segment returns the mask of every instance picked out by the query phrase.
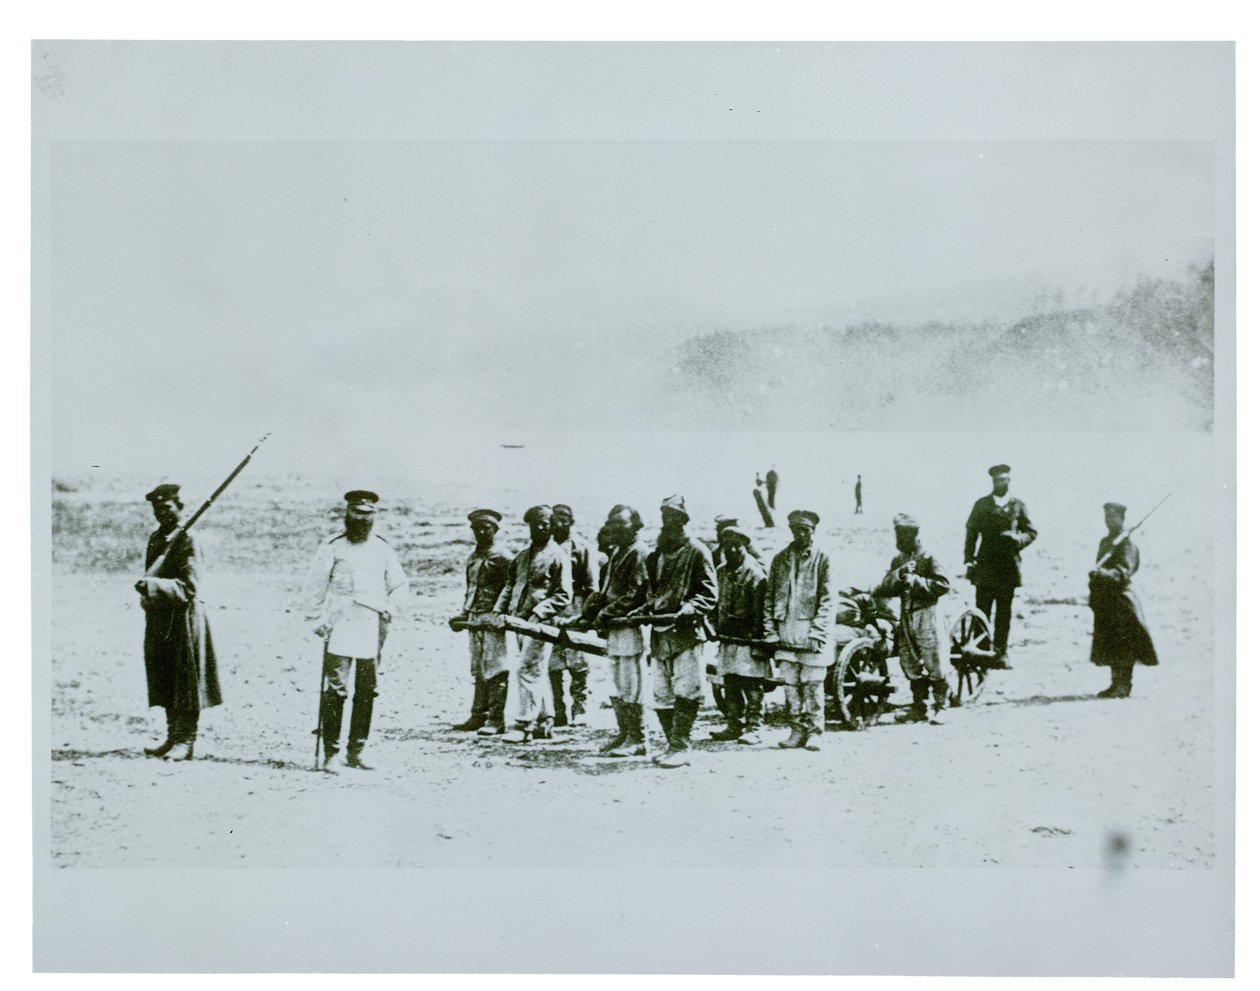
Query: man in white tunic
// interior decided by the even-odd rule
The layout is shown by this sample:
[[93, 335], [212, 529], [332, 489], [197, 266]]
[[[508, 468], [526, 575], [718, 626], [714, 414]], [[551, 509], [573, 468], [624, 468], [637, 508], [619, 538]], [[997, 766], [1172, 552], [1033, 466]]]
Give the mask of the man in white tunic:
[[345, 765], [362, 770], [371, 770], [361, 757], [370, 729], [381, 652], [391, 620], [399, 614], [409, 586], [397, 553], [383, 538], [372, 532], [379, 496], [367, 490], [354, 490], [346, 494], [345, 530], [323, 541], [317, 551], [307, 579], [307, 616], [316, 634], [324, 640], [324, 690], [321, 702], [321, 723], [324, 751], [324, 770], [336, 774], [334, 759], [339, 752], [343, 712], [353, 668], [353, 699]]

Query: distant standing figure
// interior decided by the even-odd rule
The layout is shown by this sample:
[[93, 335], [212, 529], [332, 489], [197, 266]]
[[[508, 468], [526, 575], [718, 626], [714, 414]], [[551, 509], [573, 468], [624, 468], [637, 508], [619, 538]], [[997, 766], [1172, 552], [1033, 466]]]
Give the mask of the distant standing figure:
[[381, 535], [373, 533], [379, 495], [367, 490], [353, 490], [345, 494], [344, 530], [320, 543], [306, 579], [307, 619], [324, 642], [323, 662], [325, 689], [320, 703], [325, 772], [335, 773], [344, 712], [353, 667], [353, 696], [345, 765], [360, 770], [372, 770], [361, 758], [370, 732], [382, 652], [391, 622], [401, 613], [410, 584], [394, 548]]
[[1037, 537], [1025, 503], [1009, 494], [1011, 468], [1003, 463], [989, 468], [992, 485], [992, 493], [976, 501], [967, 520], [964, 553], [967, 578], [975, 585], [977, 609], [993, 620], [994, 668], [1011, 667], [1007, 655], [1012, 605], [1015, 589], [1021, 585], [1020, 555]]
[[504, 733], [504, 712], [508, 690], [509, 656], [505, 630], [484, 627], [493, 621], [493, 609], [510, 571], [512, 556], [499, 539], [499, 525], [503, 514], [491, 509], [478, 509], [467, 514], [476, 545], [466, 560], [466, 592], [461, 612], [450, 620], [451, 625], [462, 622], [482, 627], [467, 630], [470, 659], [470, 673], [474, 683], [474, 694], [469, 719], [452, 727], [461, 732], [477, 731], [486, 736]]
[[[568, 505], [557, 503], [553, 505], [552, 532], [556, 544], [569, 555], [573, 587], [572, 599], [559, 618], [573, 618], [581, 616], [586, 602], [600, 587], [599, 551], [582, 537], [573, 533], [574, 513]], [[556, 726], [579, 725], [585, 721], [588, 681], [590, 666], [585, 654], [575, 649], [553, 647], [549, 662], [549, 678], [553, 699]], [[570, 672], [571, 711], [566, 711], [564, 684], [564, 670]]]
[[814, 543], [814, 532], [820, 520], [818, 514], [807, 510], [795, 510], [787, 517], [794, 540], [771, 560], [764, 602], [764, 628], [767, 638], [778, 642], [774, 657], [784, 689], [792, 729], [789, 737], [777, 745], [783, 748], [819, 749], [809, 741], [823, 732], [823, 685], [827, 668], [835, 659], [828, 657], [827, 649], [835, 619], [829, 559]]
[[[144, 656], [149, 705], [162, 707], [166, 713], [167, 737], [160, 746], [145, 749], [146, 755], [178, 761], [193, 759], [200, 710], [222, 704], [216, 658], [200, 590], [202, 560], [192, 533], [182, 533], [170, 544], [169, 552], [155, 576], [142, 578], [135, 585], [145, 612]], [[146, 495], [159, 526], [148, 538], [145, 560], [146, 571], [167, 548], [181, 521], [183, 506], [178, 485], [169, 483], [157, 486]]]
[[862, 495], [862, 479], [860, 473], [855, 483], [854, 490], [854, 495], [855, 503], [854, 514], [863, 514]]
[[[911, 688], [912, 702], [908, 710], [897, 718], [899, 722], [942, 722], [946, 711], [948, 688], [941, 670], [940, 645], [936, 609], [936, 602], [950, 590], [949, 581], [933, 556], [921, 547], [918, 521], [901, 512], [894, 519], [894, 535], [897, 551], [884, 578], [874, 592], [877, 597], [899, 600], [900, 608], [895, 637], [898, 657]], [[929, 718], [928, 703], [929, 693], [933, 696], [932, 714]]]
[[1089, 603], [1094, 615], [1093, 638], [1090, 657], [1092, 664], [1111, 667], [1111, 685], [1097, 694], [1101, 698], [1129, 698], [1132, 687], [1132, 673], [1136, 663], [1155, 666], [1159, 661], [1139, 601], [1132, 587], [1132, 578], [1140, 564], [1140, 553], [1130, 537], [1122, 537], [1126, 507], [1118, 503], [1105, 503], [1104, 518], [1107, 534], [1100, 542], [1095, 567], [1089, 574]]
[[[564, 612], [572, 597], [572, 573], [568, 554], [556, 544], [552, 534], [552, 507], [538, 504], [524, 513], [524, 521], [529, 524], [531, 543], [513, 559], [508, 578], [495, 605], [494, 612], [537, 623], [550, 621]], [[549, 688], [544, 688], [549, 656], [547, 644], [538, 639], [517, 635], [518, 656], [516, 678], [517, 709], [514, 729], [504, 736], [506, 742], [527, 743], [532, 736], [536, 739], [551, 739], [554, 714]]]
[[768, 471], [765, 478], [766, 484], [768, 505], [771, 510], [774, 510], [776, 506], [776, 493], [779, 481], [779, 474], [773, 464]]

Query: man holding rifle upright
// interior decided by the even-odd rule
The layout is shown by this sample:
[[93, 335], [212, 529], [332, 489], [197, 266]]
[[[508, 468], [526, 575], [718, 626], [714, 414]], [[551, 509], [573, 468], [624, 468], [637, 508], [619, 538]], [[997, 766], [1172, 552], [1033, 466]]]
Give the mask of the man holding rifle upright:
[[333, 759], [338, 755], [344, 708], [353, 666], [353, 704], [348, 735], [346, 765], [354, 769], [371, 770], [361, 759], [371, 726], [381, 651], [392, 619], [400, 613], [409, 585], [395, 549], [373, 530], [379, 496], [368, 490], [355, 490], [345, 493], [344, 530], [320, 543], [306, 581], [307, 617], [317, 635], [324, 640], [324, 689], [321, 699], [321, 727], [325, 772], [338, 773]]
[[192, 759], [201, 709], [221, 704], [216, 658], [200, 590], [201, 558], [193, 535], [181, 526], [183, 505], [178, 484], [165, 483], [146, 494], [159, 527], [149, 537], [145, 558], [146, 575], [134, 584], [145, 611], [144, 655], [149, 704], [166, 709], [167, 737], [160, 746], [145, 749], [146, 755], [180, 761]]
[[717, 605], [716, 577], [710, 550], [703, 543], [685, 532], [689, 518], [682, 495], [665, 499], [661, 507], [662, 527], [655, 548], [647, 555], [647, 576], [638, 613], [652, 623], [650, 652], [654, 704], [669, 745], [666, 753], [653, 759], [660, 767], [675, 768], [689, 764], [690, 735], [703, 698], [704, 664], [700, 647], [710, 637], [709, 616]]
[[787, 516], [793, 537], [792, 543], [773, 557], [765, 597], [764, 624], [768, 638], [777, 642], [774, 656], [784, 688], [788, 711], [792, 724], [790, 736], [779, 744], [780, 748], [817, 750], [810, 740], [823, 732], [823, 684], [829, 662], [826, 650], [834, 623], [834, 608], [828, 556], [814, 544], [814, 532], [820, 521], [818, 514], [808, 510], [795, 510]]
[[1125, 527], [1126, 507], [1121, 503], [1109, 502], [1104, 504], [1104, 523], [1108, 533], [1100, 542], [1095, 567], [1089, 572], [1089, 604], [1095, 618], [1090, 659], [1094, 665], [1111, 667], [1111, 684], [1097, 695], [1101, 698], [1116, 699], [1128, 698], [1132, 690], [1132, 674], [1136, 664], [1155, 666], [1159, 661], [1139, 600], [1131, 584], [1140, 564], [1140, 553]]

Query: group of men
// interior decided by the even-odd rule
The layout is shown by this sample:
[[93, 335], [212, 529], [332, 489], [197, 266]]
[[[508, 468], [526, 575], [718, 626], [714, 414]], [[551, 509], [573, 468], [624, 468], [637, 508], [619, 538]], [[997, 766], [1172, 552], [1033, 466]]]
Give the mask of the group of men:
[[[820, 517], [807, 509], [788, 514], [793, 541], [773, 559], [768, 572], [751, 552], [751, 537], [728, 518], [719, 531], [721, 567], [708, 547], [686, 529], [690, 519], [683, 496], [670, 496], [660, 505], [661, 531], [650, 549], [640, 536], [644, 521], [635, 508], [617, 504], [609, 513], [599, 535], [609, 552], [601, 568], [596, 550], [579, 543], [572, 552], [572, 511], [566, 506], [534, 505], [524, 515], [531, 532], [531, 544], [510, 559], [496, 539], [502, 516], [496, 510], [478, 509], [468, 515], [477, 543], [467, 560], [464, 610], [449, 620], [453, 629], [468, 629], [473, 692], [471, 717], [455, 727], [520, 743], [548, 738], [565, 714], [562, 682], [555, 677], [551, 694], [538, 691], [548, 644], [526, 633], [518, 633], [514, 683], [516, 703], [510, 730], [505, 709], [509, 675], [508, 618], [573, 630], [592, 629], [603, 637], [614, 688], [612, 704], [619, 732], [601, 750], [612, 758], [646, 755], [644, 716], [650, 701], [668, 745], [653, 761], [664, 768], [688, 765], [693, 727], [704, 697], [705, 644], [715, 640], [729, 726], [718, 738], [759, 743], [762, 695], [774, 663], [786, 693], [792, 732], [782, 747], [807, 749], [822, 730], [822, 684], [830, 659], [826, 656], [833, 608], [829, 560], [812, 539]], [[572, 648], [553, 649], [552, 674], [575, 670]], [[575, 687], [573, 719], [583, 713]], [[585, 686], [585, 666], [572, 684]]]
[[[514, 555], [500, 541], [501, 512], [478, 508], [467, 515], [476, 544], [467, 559], [464, 604], [449, 626], [467, 632], [473, 693], [470, 716], [453, 728], [518, 743], [550, 739], [554, 727], [584, 721], [590, 663], [570, 640], [554, 643], [533, 634], [541, 627], [599, 634], [611, 675], [617, 734], [600, 749], [609, 758], [646, 756], [646, 709], [654, 709], [668, 746], [652, 760], [663, 769], [690, 764], [693, 727], [704, 695], [707, 644], [713, 643], [725, 726], [712, 737], [751, 746], [760, 744], [766, 688], [783, 685], [791, 733], [777, 745], [787, 750], [816, 750], [823, 731], [823, 684], [834, 657], [830, 650], [836, 610], [830, 560], [814, 540], [820, 517], [809, 509], [788, 513], [791, 541], [764, 566], [747, 531], [731, 516], [717, 517], [715, 551], [687, 531], [690, 518], [682, 495], [661, 502], [661, 531], [651, 548], [642, 538], [643, 520], [635, 508], [619, 504], [610, 509], [595, 547], [574, 532], [574, 510], [563, 504], [532, 506], [525, 514], [530, 544]], [[366, 489], [345, 494], [344, 528], [318, 546], [306, 580], [307, 620], [325, 644], [319, 726], [324, 770], [337, 773], [345, 704], [352, 701], [344, 767], [370, 771], [363, 754], [370, 731], [380, 657], [391, 623], [405, 605], [409, 582], [396, 552], [373, 528], [379, 497]], [[221, 703], [215, 653], [198, 588], [201, 560], [194, 534], [183, 524], [179, 486], [167, 483], [146, 494], [158, 524], [148, 542], [145, 577], [135, 584], [146, 612], [145, 657], [150, 704], [167, 710], [168, 738], [145, 753], [178, 761], [192, 758], [200, 710]], [[895, 646], [913, 698], [899, 721], [941, 722], [947, 702], [935, 605], [951, 586], [935, 558], [920, 545], [918, 522], [902, 513], [893, 519], [896, 553], [873, 595], [900, 603]], [[992, 491], [974, 504], [966, 525], [965, 560], [978, 608], [993, 616], [994, 667], [1007, 667], [1012, 597], [1020, 582], [1020, 554], [1037, 536], [1024, 503], [1010, 495], [1010, 466], [991, 467]], [[1156, 664], [1155, 652], [1130, 583], [1140, 558], [1123, 525], [1124, 506], [1107, 503], [1105, 536], [1089, 581], [1096, 628], [1091, 661], [1113, 667], [1112, 685], [1099, 695], [1117, 699], [1129, 694], [1134, 663]], [[570, 705], [566, 708], [564, 674], [568, 671]]]

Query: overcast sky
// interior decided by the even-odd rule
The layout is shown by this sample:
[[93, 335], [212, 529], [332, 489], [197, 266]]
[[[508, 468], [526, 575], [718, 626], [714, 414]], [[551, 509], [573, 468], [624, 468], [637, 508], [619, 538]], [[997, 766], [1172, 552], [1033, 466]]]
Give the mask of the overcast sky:
[[[462, 422], [475, 421], [480, 369], [506, 352], [528, 374], [555, 363], [553, 337], [605, 342], [618, 331], [650, 331], [663, 349], [697, 329], [826, 317], [858, 299], [885, 298], [894, 319], [897, 299], [943, 291], [941, 319], [984, 316], [974, 289], [991, 283], [995, 302], [1009, 281], [1111, 291], [1138, 275], [1175, 275], [1214, 256], [1215, 148], [1195, 132], [1178, 139], [1104, 140], [1083, 124], [1088, 140], [985, 140], [961, 123], [957, 140], [831, 140], [798, 140], [519, 140], [469, 140], [467, 125], [489, 94], [459, 89], [461, 79], [432, 47], [412, 52], [408, 72], [435, 55], [422, 106], [443, 82], [453, 140], [366, 140], [180, 140], [158, 140], [137, 126], [121, 86], [115, 133], [94, 121], [75, 129], [54, 116], [58, 137], [92, 136], [51, 143], [47, 208], [53, 389], [54, 462], [68, 468], [124, 458], [141, 423], [158, 450], [212, 421], [252, 434], [248, 424], [287, 419], [325, 437], [350, 409], [370, 409], [372, 422], [425, 419], [457, 403]], [[231, 81], [222, 108], [255, 91], [261, 101], [276, 99], [250, 58], [224, 61], [207, 83]], [[344, 94], [289, 82], [288, 99], [315, 121], [324, 105], [332, 135], [342, 126]], [[870, 91], [811, 92], [821, 114], [889, 98], [880, 76], [870, 76]], [[59, 101], [109, 107], [109, 100], [68, 70]], [[320, 63], [303, 45], [289, 60], [300, 79]], [[60, 57], [67, 68], [103, 58], [91, 48]], [[512, 61], [501, 46], [475, 52], [481, 65]], [[154, 55], [153, 71], [173, 72], [168, 45]], [[195, 133], [177, 114], [167, 130], [182, 139]], [[405, 121], [405, 92], [383, 102]], [[949, 87], [949, 77], [923, 78], [923, 92]], [[959, 93], [976, 96], [961, 59]], [[949, 313], [951, 286], [972, 288]], [[620, 46], [599, 63], [620, 71]], [[545, 415], [546, 389], [529, 408]], [[593, 121], [586, 130], [603, 138], [607, 126]], [[827, 61], [811, 47], [804, 62]], [[572, 100], [560, 77], [550, 85]], [[786, 95], [768, 81], [780, 107]], [[1138, 117], [1148, 109], [1131, 93]]]

